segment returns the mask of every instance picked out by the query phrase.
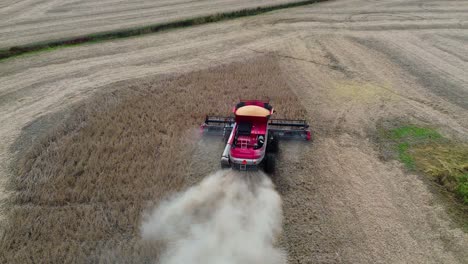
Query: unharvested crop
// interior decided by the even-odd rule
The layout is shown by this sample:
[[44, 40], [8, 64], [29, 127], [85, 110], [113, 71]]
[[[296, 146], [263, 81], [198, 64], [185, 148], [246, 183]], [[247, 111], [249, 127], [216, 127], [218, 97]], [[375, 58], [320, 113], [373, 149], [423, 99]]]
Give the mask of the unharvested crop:
[[192, 161], [197, 144], [197, 127], [203, 121], [205, 114], [227, 114], [239, 97], [248, 98], [270, 97], [278, 112], [285, 117], [304, 117], [295, 95], [289, 91], [275, 60], [264, 57], [243, 62], [195, 72], [181, 76], [161, 76], [116, 85], [114, 90], [80, 106], [69, 120], [52, 131], [19, 159], [15, 177], [11, 179], [11, 187], [14, 193], [9, 202], [6, 229], [0, 241], [1, 262], [16, 263], [40, 262], [45, 263], [84, 262], [144, 262], [157, 258], [159, 254], [159, 245], [140, 241], [139, 230], [143, 211], [171, 193], [180, 190], [205, 176]]

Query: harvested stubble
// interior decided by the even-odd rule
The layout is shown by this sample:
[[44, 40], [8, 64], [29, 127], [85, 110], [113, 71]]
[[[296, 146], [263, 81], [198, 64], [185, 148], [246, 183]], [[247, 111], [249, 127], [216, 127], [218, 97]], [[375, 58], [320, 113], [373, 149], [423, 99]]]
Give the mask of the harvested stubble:
[[14, 193], [7, 210], [7, 225], [0, 242], [1, 262], [13, 263], [124, 262], [147, 262], [158, 257], [160, 246], [142, 241], [139, 237], [139, 227], [144, 210], [150, 205], [156, 203], [171, 193], [187, 186], [189, 176], [198, 174], [190, 162], [196, 143], [195, 130], [204, 119], [205, 114], [226, 114], [239, 98], [259, 98], [270, 97], [279, 114], [288, 118], [305, 116], [296, 97], [287, 87], [277, 63], [269, 57], [262, 57], [243, 62], [195, 72], [181, 76], [155, 77], [128, 83], [120, 83], [120, 87], [78, 107], [72, 117], [31, 148], [18, 162], [16, 175], [11, 183]]

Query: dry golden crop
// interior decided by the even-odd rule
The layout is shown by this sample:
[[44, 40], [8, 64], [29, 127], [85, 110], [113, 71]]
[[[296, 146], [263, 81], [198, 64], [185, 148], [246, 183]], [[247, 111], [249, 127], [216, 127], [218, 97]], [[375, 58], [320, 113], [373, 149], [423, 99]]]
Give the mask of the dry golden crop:
[[139, 227], [144, 210], [164, 197], [190, 184], [190, 178], [197, 173], [191, 161], [197, 140], [193, 133], [203, 121], [206, 114], [228, 114], [235, 102], [240, 98], [271, 98], [272, 103], [283, 117], [303, 117], [304, 113], [296, 97], [289, 89], [275, 60], [269, 57], [261, 57], [242, 62], [199, 71], [180, 76], [154, 77], [117, 85], [113, 90], [79, 106], [72, 117], [32, 147], [18, 162], [16, 177], [12, 179], [13, 196], [8, 207], [7, 216], [8, 225], [0, 242], [0, 251], [4, 253], [2, 261], [10, 263], [127, 262], [145, 262], [157, 257], [159, 251], [153, 246], [139, 239]]

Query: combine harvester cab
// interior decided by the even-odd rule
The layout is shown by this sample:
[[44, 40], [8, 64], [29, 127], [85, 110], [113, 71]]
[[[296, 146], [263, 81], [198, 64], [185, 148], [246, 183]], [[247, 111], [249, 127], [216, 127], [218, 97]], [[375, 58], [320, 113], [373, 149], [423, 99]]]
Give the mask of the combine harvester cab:
[[276, 154], [278, 150], [278, 139], [291, 139], [310, 140], [311, 136], [307, 122], [303, 120], [272, 119], [270, 118], [274, 111], [268, 100], [242, 100], [233, 108], [233, 116], [228, 117], [212, 116], [207, 116], [204, 123], [201, 127], [202, 131], [206, 134], [215, 135], [223, 135], [226, 142], [226, 146], [222, 154], [221, 161], [222, 168], [231, 168], [239, 170], [257, 170], [260, 168], [264, 169], [267, 173], [273, 173], [275, 166]]

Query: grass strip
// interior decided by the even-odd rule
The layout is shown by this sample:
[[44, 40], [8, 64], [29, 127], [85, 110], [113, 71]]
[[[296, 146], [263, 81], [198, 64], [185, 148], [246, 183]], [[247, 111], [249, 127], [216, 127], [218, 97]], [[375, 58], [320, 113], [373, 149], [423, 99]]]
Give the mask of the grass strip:
[[409, 125], [391, 129], [386, 131], [384, 136], [394, 144], [395, 150], [398, 154], [398, 158], [408, 169], [420, 171], [429, 176], [435, 181], [457, 196], [463, 203], [468, 205], [468, 146], [465, 144], [457, 143], [443, 137], [436, 131], [430, 128], [420, 127]]
[[309, 0], [305, 1], [301, 1], [276, 5], [246, 9], [192, 18], [176, 21], [133, 28], [105, 32], [95, 33], [81, 36], [49, 41], [33, 43], [31, 44], [16, 46], [0, 50], [0, 61], [28, 53], [44, 51], [50, 51], [59, 48], [69, 47], [87, 43], [92, 43], [131, 37], [143, 35], [180, 28], [217, 22], [234, 19], [242, 17], [253, 16], [281, 9], [289, 8], [307, 5], [319, 2], [328, 1], [326, 0]]

